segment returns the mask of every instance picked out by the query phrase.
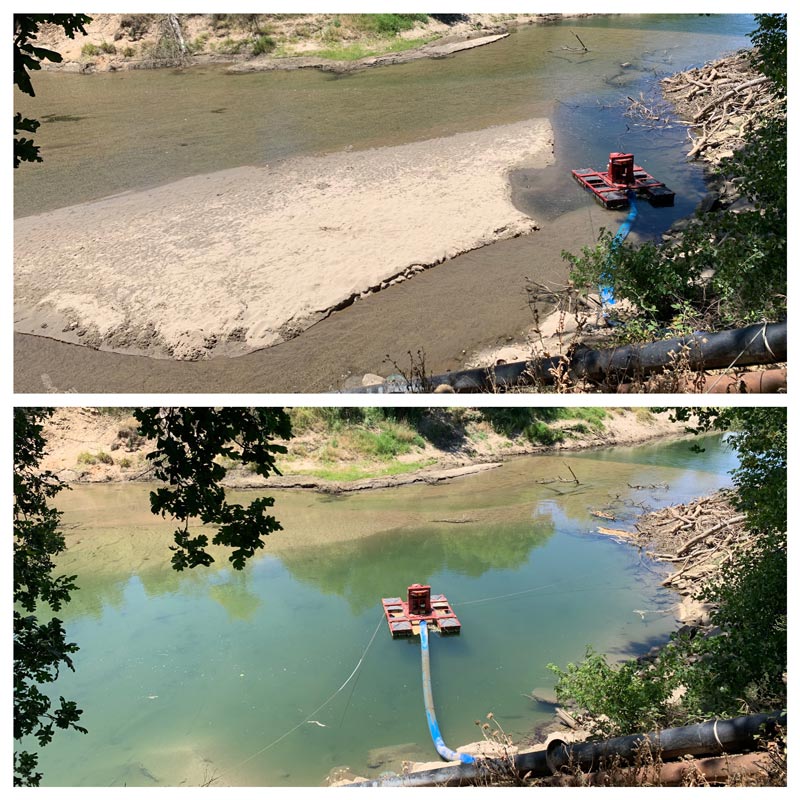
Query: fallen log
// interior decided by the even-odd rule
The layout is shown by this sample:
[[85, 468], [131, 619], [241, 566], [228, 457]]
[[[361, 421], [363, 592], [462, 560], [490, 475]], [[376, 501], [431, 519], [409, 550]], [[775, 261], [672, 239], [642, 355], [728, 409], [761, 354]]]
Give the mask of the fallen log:
[[518, 386], [553, 383], [558, 375], [568, 374], [573, 382], [584, 380], [599, 383], [622, 383], [626, 377], [645, 376], [663, 371], [673, 365], [678, 356], [689, 370], [717, 369], [786, 362], [787, 348], [786, 321], [778, 323], [759, 323], [744, 328], [712, 333], [698, 333], [652, 343], [631, 345], [607, 349], [593, 349], [580, 345], [567, 354], [437, 375], [422, 379], [393, 378], [379, 384], [348, 390], [353, 393], [412, 393], [436, 391], [439, 386], [449, 386], [456, 392], [502, 392]]

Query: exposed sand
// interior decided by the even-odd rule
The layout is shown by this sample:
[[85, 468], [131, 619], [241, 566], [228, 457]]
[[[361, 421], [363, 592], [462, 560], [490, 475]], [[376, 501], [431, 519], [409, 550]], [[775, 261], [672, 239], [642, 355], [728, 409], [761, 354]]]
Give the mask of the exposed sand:
[[189, 178], [146, 191], [132, 192], [15, 221], [15, 330], [109, 349], [186, 359], [243, 353], [290, 339], [335, 309], [461, 253], [536, 230], [535, 222], [512, 205], [508, 174], [513, 169], [544, 166], [552, 161], [553, 138], [549, 120], [538, 119], [401, 146], [293, 159], [270, 166], [241, 168]]

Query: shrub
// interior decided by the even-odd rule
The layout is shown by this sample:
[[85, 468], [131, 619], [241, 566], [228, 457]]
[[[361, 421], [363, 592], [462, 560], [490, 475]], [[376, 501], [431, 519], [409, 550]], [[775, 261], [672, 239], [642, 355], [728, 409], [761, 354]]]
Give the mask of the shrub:
[[80, 464], [93, 465], [99, 463], [110, 465], [114, 465], [114, 461], [111, 455], [103, 451], [96, 453], [85, 451], [77, 455], [77, 462]]
[[563, 431], [551, 428], [544, 422], [538, 420], [531, 423], [526, 427], [524, 432], [529, 441], [545, 445], [551, 445], [563, 441], [564, 437]]
[[93, 57], [98, 55], [102, 52], [100, 48], [96, 45], [90, 42], [86, 42], [82, 47], [81, 52], [82, 57]]
[[256, 56], [269, 53], [275, 49], [276, 45], [275, 41], [270, 36], [263, 34], [254, 39], [252, 42], [251, 49], [253, 55]]
[[610, 665], [605, 656], [587, 647], [585, 659], [579, 664], [569, 663], [565, 671], [552, 664], [547, 667], [558, 677], [555, 689], [559, 701], [570, 699], [599, 719], [595, 722], [599, 733], [611, 736], [647, 731], [657, 727], [670, 717], [669, 699], [678, 684], [676, 676], [666, 661], [653, 664], [641, 664], [632, 659], [617, 666]]
[[400, 14], [379, 13], [375, 14], [364, 14], [358, 15], [360, 25], [364, 30], [373, 31], [379, 35], [386, 35], [393, 36], [403, 31], [412, 29], [419, 22], [423, 22], [428, 19], [428, 15], [419, 13], [415, 14]]
[[129, 39], [133, 41], [139, 40], [146, 34], [152, 22], [153, 15], [149, 14], [122, 15], [119, 23], [121, 31], [125, 31]]
[[116, 54], [116, 47], [113, 43], [109, 42], [103, 41], [99, 46], [101, 52], [105, 54]]

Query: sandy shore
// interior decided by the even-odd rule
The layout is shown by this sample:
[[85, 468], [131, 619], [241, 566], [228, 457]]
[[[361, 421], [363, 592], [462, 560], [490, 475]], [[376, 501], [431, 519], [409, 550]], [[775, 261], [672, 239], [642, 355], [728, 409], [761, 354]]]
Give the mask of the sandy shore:
[[552, 132], [548, 120], [538, 119], [401, 146], [293, 159], [281, 163], [196, 176], [150, 190], [133, 192], [18, 220], [15, 225], [15, 330], [106, 349], [193, 360], [210, 356], [239, 354], [289, 340], [334, 310], [464, 252], [533, 231], [537, 224], [511, 204], [508, 173], [515, 168], [544, 166], [552, 160]]

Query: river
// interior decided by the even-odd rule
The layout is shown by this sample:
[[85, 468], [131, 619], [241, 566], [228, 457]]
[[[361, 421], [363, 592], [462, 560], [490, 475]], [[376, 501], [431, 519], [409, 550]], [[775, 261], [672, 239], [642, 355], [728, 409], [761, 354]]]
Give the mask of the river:
[[[609, 150], [627, 150], [678, 193], [674, 209], [642, 209], [636, 233], [651, 237], [693, 209], [703, 192], [701, 168], [684, 162], [685, 130], [676, 124], [662, 131], [639, 126], [623, 115], [625, 96], [653, 95], [657, 79], [747, 45], [753, 21], [749, 15], [601, 15], [520, 29], [506, 40], [452, 57], [360, 71], [340, 76], [309, 70], [231, 75], [218, 68], [111, 73], [88, 76], [36, 74], [37, 98], [17, 98], [19, 109], [45, 120], [37, 136], [46, 162], [15, 171], [15, 212], [18, 216], [167, 182], [189, 175], [301, 155], [399, 144], [541, 116], [551, 117], [555, 132], [555, 165], [538, 173], [511, 175], [515, 202], [543, 224], [539, 232], [475, 250], [340, 311], [289, 342], [239, 358], [187, 364], [95, 351], [26, 335], [17, 337], [16, 387], [26, 391], [325, 391], [339, 389], [366, 372], [386, 374], [410, 352], [424, 351], [430, 372], [459, 368], [471, 353], [520, 335], [533, 322], [525, 291], [526, 279], [552, 283], [563, 282], [567, 270], [560, 251], [576, 251], [595, 240], [600, 227], [615, 227], [620, 213], [604, 212], [568, 178], [570, 168], [604, 165]], [[575, 53], [577, 33], [590, 52]]]
[[[463, 626], [461, 635], [431, 640], [434, 697], [444, 738], [451, 747], [482, 739], [476, 723], [490, 713], [520, 742], [552, 712], [523, 695], [553, 682], [546, 664], [580, 659], [587, 644], [616, 658], [640, 653], [665, 640], [675, 626], [674, 595], [660, 586], [662, 571], [632, 547], [599, 534], [593, 510], [614, 510], [618, 527], [630, 526], [643, 508], [683, 502], [729, 485], [736, 455], [715, 436], [705, 438], [703, 453], [693, 453], [690, 440], [587, 452], [516, 458], [497, 469], [437, 486], [409, 486], [336, 497], [301, 491], [275, 491], [275, 512], [285, 529], [268, 537], [265, 549], [241, 572], [231, 571], [220, 558], [211, 568], [178, 573], [168, 568], [170, 525], [148, 513], [146, 484], [84, 485], [58, 496], [69, 544], [59, 568], [78, 577], [79, 590], [63, 612], [68, 638], [80, 644], [73, 674], [66, 670], [53, 689], [83, 708], [88, 735], [60, 731], [40, 755], [45, 786], [197, 786], [214, 778], [216, 786], [320, 786], [331, 771], [344, 766], [369, 778], [400, 767], [400, 760], [436, 761], [423, 711], [418, 642], [391, 639], [381, 615], [380, 597], [402, 595], [410, 582], [428, 583], [451, 600]], [[548, 482], [572, 469], [581, 483]], [[236, 495], [252, 499], [254, 489]]]

